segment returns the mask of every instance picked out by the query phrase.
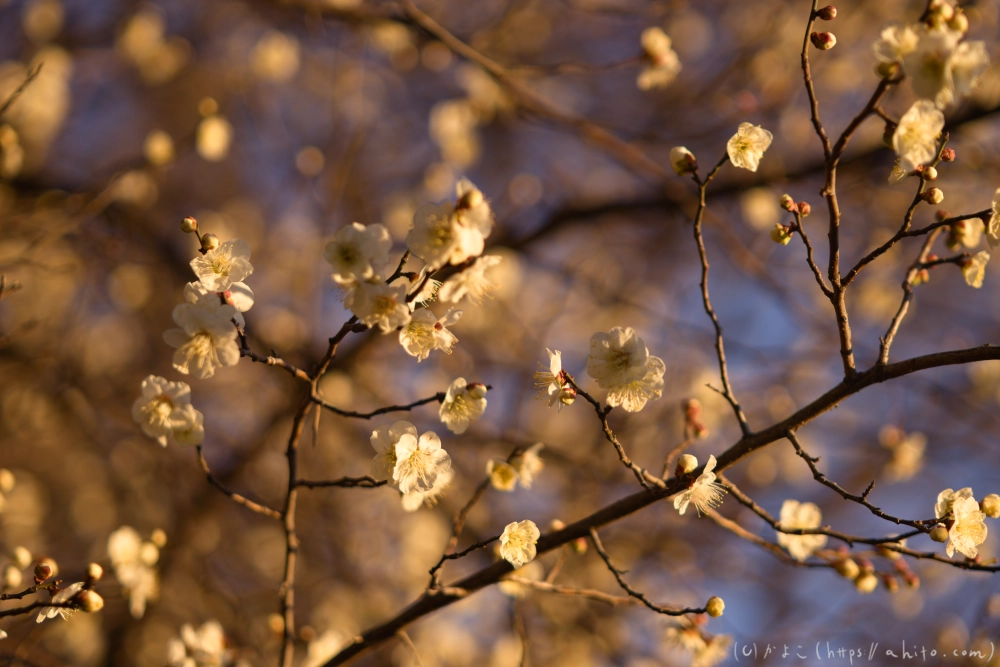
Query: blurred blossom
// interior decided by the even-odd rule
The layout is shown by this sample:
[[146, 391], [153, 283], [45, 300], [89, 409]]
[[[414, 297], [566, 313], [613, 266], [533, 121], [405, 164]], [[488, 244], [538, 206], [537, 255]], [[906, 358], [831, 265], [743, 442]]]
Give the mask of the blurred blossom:
[[23, 170], [31, 171], [37, 169], [44, 161], [50, 145], [62, 127], [71, 105], [69, 82], [73, 69], [73, 61], [70, 54], [58, 47], [50, 46], [38, 51], [28, 66], [9, 61], [0, 63], [0, 99], [6, 100], [11, 93], [22, 84], [30, 71], [43, 64], [40, 72], [6, 112], [4, 118], [18, 133], [19, 145], [24, 149]]
[[161, 130], [156, 130], [147, 135], [143, 148], [143, 153], [149, 163], [155, 166], [162, 166], [168, 164], [173, 161], [175, 153], [174, 143], [170, 135]]
[[210, 162], [217, 162], [223, 160], [228, 154], [233, 136], [233, 127], [224, 117], [217, 115], [209, 115], [200, 122], [197, 128], [196, 145], [198, 153], [202, 158]]
[[138, 532], [129, 526], [123, 526], [111, 534], [108, 540], [107, 550], [114, 570], [115, 576], [125, 589], [125, 594], [129, 601], [129, 609], [133, 618], [142, 618], [145, 612], [147, 601], [156, 601], [159, 596], [159, 575], [154, 567], [159, 559], [159, 548], [151, 541], [143, 541]]
[[190, 47], [187, 41], [178, 37], [165, 38], [166, 25], [162, 14], [156, 9], [143, 9], [136, 13], [126, 22], [117, 42], [117, 49], [136, 66], [144, 80], [151, 85], [163, 84], [173, 78], [186, 63], [190, 54]]
[[769, 230], [780, 221], [781, 212], [779, 208], [777, 196], [771, 189], [764, 187], [757, 187], [746, 190], [740, 197], [740, 205], [743, 219], [754, 229], [760, 231]]
[[218, 622], [213, 620], [205, 623], [197, 629], [187, 623], [180, 628], [180, 638], [171, 639], [167, 647], [167, 661], [169, 667], [225, 667], [233, 663], [233, 652], [226, 649], [225, 638], [222, 627]]
[[[782, 528], [789, 529], [809, 529], [821, 527], [822, 515], [818, 506], [809, 502], [803, 503], [790, 499], [783, 502], [779, 519]], [[799, 561], [804, 561], [816, 551], [824, 546], [827, 541], [827, 536], [819, 534], [803, 535], [794, 535], [778, 532], [777, 537], [778, 544], [787, 549], [792, 557]]]
[[325, 159], [321, 150], [313, 146], [308, 146], [301, 149], [296, 155], [295, 162], [297, 170], [304, 176], [311, 177], [319, 175], [323, 170], [325, 163]]
[[112, 271], [108, 277], [107, 286], [109, 295], [116, 306], [123, 311], [137, 311], [147, 304], [153, 294], [153, 281], [151, 273], [147, 267], [137, 264], [126, 263], [119, 266]]
[[25, 34], [32, 41], [36, 43], [45, 43], [56, 37], [62, 28], [64, 19], [64, 13], [62, 5], [58, 0], [31, 0], [25, 4], [23, 12], [23, 25]]
[[475, 163], [480, 156], [480, 142], [475, 130], [478, 124], [478, 115], [473, 105], [466, 99], [441, 101], [432, 108], [430, 116], [430, 136], [440, 149], [444, 160], [459, 169], [463, 169]]
[[153, 205], [158, 197], [158, 189], [155, 181], [147, 172], [140, 170], [132, 170], [124, 173], [115, 180], [112, 189], [112, 194], [119, 202], [132, 204], [141, 208], [147, 208]]
[[275, 31], [268, 31], [256, 44], [250, 57], [251, 68], [256, 76], [261, 79], [280, 82], [289, 80], [296, 74], [300, 65], [300, 51], [298, 41], [294, 38], [283, 33]]
[[510, 581], [509, 577], [517, 577], [527, 579], [533, 581], [542, 581], [545, 576], [545, 568], [539, 561], [534, 560], [515, 570], [508, 575], [508, 578], [502, 579], [497, 585], [498, 589], [505, 595], [516, 598], [523, 598], [532, 590], [530, 586], [514, 581]]
[[889, 480], [894, 482], [908, 480], [919, 472], [923, 464], [923, 460], [927, 439], [922, 433], [916, 432], [907, 435], [899, 440], [883, 441], [883, 446], [891, 450], [892, 458], [885, 468], [885, 473]]
[[349, 643], [349, 639], [342, 633], [335, 630], [328, 630], [323, 633], [308, 643], [306, 658], [300, 667], [322, 667], [330, 659]]

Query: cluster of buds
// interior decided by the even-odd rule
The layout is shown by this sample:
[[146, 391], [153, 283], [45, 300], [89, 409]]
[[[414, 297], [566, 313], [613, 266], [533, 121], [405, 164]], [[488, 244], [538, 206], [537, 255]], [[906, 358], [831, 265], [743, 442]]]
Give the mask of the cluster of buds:
[[698, 168], [697, 158], [686, 148], [681, 146], [672, 148], [669, 156], [672, 168], [678, 176], [683, 176], [689, 173], [695, 173]]
[[780, 202], [780, 207], [785, 210], [792, 213], [799, 213], [802, 218], [808, 217], [811, 212], [811, 206], [809, 203], [804, 201], [796, 203], [792, 197], [788, 193], [781, 195]]
[[782, 245], [787, 245], [791, 240], [793, 233], [793, 229], [789, 226], [784, 225], [780, 223], [776, 223], [773, 229], [771, 230], [770, 235], [771, 240]]
[[[938, 205], [944, 200], [944, 193], [940, 188], [932, 187], [925, 191], [921, 195], [921, 199], [931, 205]], [[922, 170], [927, 172], [927, 169]]]
[[181, 220], [181, 230], [185, 233], [194, 233], [197, 237], [201, 245], [199, 252], [205, 254], [219, 247], [220, 243], [219, 238], [214, 234], [210, 233], [200, 234], [197, 220], [192, 216], [187, 216]]
[[822, 20], [827, 21], [833, 20], [837, 15], [837, 10], [834, 6], [830, 5], [817, 10], [815, 15], [818, 19]]
[[836, 44], [836, 38], [834, 34], [830, 32], [814, 32], [810, 34], [810, 40], [815, 47], [821, 50], [828, 50], [833, 48]]
[[923, 19], [926, 24], [933, 28], [942, 26], [946, 26], [952, 30], [964, 34], [969, 29], [969, 23], [968, 19], [961, 8], [954, 7], [946, 0], [931, 0]]
[[[581, 537], [573, 540], [568, 545], [576, 554], [581, 555], [585, 554], [588, 549], [588, 543], [585, 537]], [[551, 531], [555, 532], [563, 530], [566, 526], [564, 522], [558, 519], [553, 519], [550, 523], [549, 527]]]
[[855, 588], [862, 594], [868, 594], [872, 592], [877, 588], [879, 581], [876, 575], [873, 563], [866, 558], [859, 558], [857, 562], [859, 573], [854, 579]]
[[708, 430], [701, 421], [702, 407], [701, 402], [693, 398], [683, 401], [682, 408], [684, 416], [684, 425], [685, 433], [691, 434], [694, 438], [703, 438], [708, 434]]

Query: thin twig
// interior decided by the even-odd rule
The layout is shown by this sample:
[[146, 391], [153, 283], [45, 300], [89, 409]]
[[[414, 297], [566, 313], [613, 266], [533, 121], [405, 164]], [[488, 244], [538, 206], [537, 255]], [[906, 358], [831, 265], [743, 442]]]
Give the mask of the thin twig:
[[388, 480], [378, 480], [370, 476], [362, 477], [343, 477], [333, 480], [310, 480], [300, 479], [296, 481], [296, 486], [313, 489], [318, 488], [338, 487], [343, 488], [376, 488], [384, 486], [388, 484]]
[[397, 635], [407, 647], [410, 651], [416, 663], [417, 667], [424, 667], [416, 647], [406, 632], [402, 629], [398, 631]]
[[20, 85], [10, 94], [6, 100], [0, 107], [0, 119], [13, 103], [25, 90], [30, 83], [38, 76], [42, 69], [44, 62], [40, 62], [26, 77]]
[[202, 445], [196, 445], [196, 451], [200, 465], [206, 476], [209, 483], [236, 502], [259, 514], [275, 519], [282, 520], [282, 513], [265, 505], [255, 502], [238, 493], [231, 491], [217, 478], [212, 474], [207, 461], [203, 454]]

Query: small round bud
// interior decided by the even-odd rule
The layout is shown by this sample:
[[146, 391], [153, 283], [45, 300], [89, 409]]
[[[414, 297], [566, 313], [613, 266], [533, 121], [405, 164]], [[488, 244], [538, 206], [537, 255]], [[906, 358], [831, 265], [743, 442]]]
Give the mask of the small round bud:
[[588, 549], [588, 543], [586, 539], [582, 537], [574, 540], [570, 543], [571, 547], [576, 554], [581, 555], [585, 554]]
[[1000, 497], [996, 494], [989, 494], [980, 502], [981, 509], [988, 517], [996, 519], [996, 518], [1000, 518]]
[[88, 584], [92, 584], [101, 580], [103, 576], [103, 568], [98, 564], [93, 562], [88, 565], [87, 576]]
[[815, 47], [821, 50], [828, 50], [833, 48], [836, 43], [836, 38], [834, 34], [829, 32], [813, 32], [810, 36], [810, 40]]
[[686, 419], [690, 420], [694, 420], [701, 416], [702, 406], [699, 400], [695, 398], [685, 400], [682, 404], [682, 408]]
[[722, 616], [724, 611], [725, 605], [724, 601], [720, 597], [714, 596], [706, 602], [706, 612], [713, 618]]
[[15, 485], [15, 478], [12, 472], [5, 468], [0, 468], [0, 492], [4, 493], [8, 493], [12, 491]]
[[201, 237], [202, 249], [205, 252], [213, 250], [219, 247], [220, 243], [218, 238], [215, 234], [207, 233]]
[[856, 589], [862, 594], [868, 594], [874, 591], [878, 585], [878, 579], [874, 574], [866, 572], [857, 577], [854, 581]]
[[81, 610], [87, 613], [94, 613], [101, 610], [104, 606], [104, 602], [102, 597], [94, 591], [90, 590], [82, 590], [74, 597], [74, 601], [78, 604]]
[[34, 574], [37, 581], [41, 582], [58, 575], [59, 569], [55, 561], [51, 558], [46, 557], [39, 560], [36, 564], [34, 570]]
[[571, 386], [564, 386], [560, 388], [558, 398], [561, 404], [566, 405], [572, 405], [575, 401], [577, 394], [577, 390]]
[[185, 233], [191, 233], [197, 231], [198, 227], [197, 221], [193, 216], [188, 216], [182, 219], [181, 226], [181, 230]]
[[827, 6], [820, 9], [816, 12], [816, 17], [821, 20], [828, 21], [833, 20], [837, 15], [837, 10], [833, 5]]
[[857, 562], [862, 573], [865, 574], [869, 574], [874, 573], [875, 569], [873, 563], [867, 558], [862, 557], [857, 559]]
[[675, 470], [675, 475], [679, 477], [692, 472], [698, 467], [698, 461], [696, 457], [690, 454], [683, 454], [678, 459]]
[[19, 569], [23, 570], [29, 567], [33, 559], [31, 552], [26, 548], [22, 546], [16, 546], [11, 555], [12, 561]]
[[881, 62], [876, 67], [875, 72], [881, 77], [887, 79], [895, 78], [899, 72], [900, 68], [899, 64], [895, 62]]
[[316, 630], [312, 627], [307, 625], [299, 629], [299, 636], [303, 641], [308, 642], [314, 641], [317, 636]]
[[780, 204], [781, 208], [785, 210], [790, 212], [794, 212], [799, 209], [791, 196], [787, 194], [783, 194], [780, 199]]
[[834, 565], [834, 568], [838, 574], [847, 579], [856, 579], [860, 573], [860, 569], [855, 561], [849, 558], [837, 561]]
[[167, 537], [166, 532], [158, 528], [153, 531], [150, 540], [153, 544], [162, 549], [167, 543]]
[[678, 146], [671, 149], [669, 157], [672, 167], [678, 176], [683, 176], [687, 174], [696, 172], [698, 168], [697, 159], [686, 147]]
[[920, 580], [919, 576], [912, 572], [908, 572], [903, 575], [904, 581], [908, 588], [915, 590], [920, 588]]
[[278, 635], [282, 634], [284, 631], [284, 622], [283, 618], [280, 614], [274, 613], [268, 616], [268, 628], [274, 633]]
[[935, 167], [929, 166], [921, 170], [921, 178], [926, 181], [932, 181], [937, 179], [938, 173]]
[[917, 271], [913, 278], [911, 282], [912, 285], [917, 286], [929, 282], [930, 278], [930, 274], [927, 268], [922, 268]]
[[782, 245], [787, 245], [791, 240], [792, 236], [790, 227], [788, 227], [779, 223], [776, 223], [774, 228], [771, 230], [770, 235], [771, 240]]
[[480, 383], [473, 383], [468, 385], [468, 389], [469, 393], [473, 398], [478, 399], [484, 398], [487, 394], [487, 389], [485, 385]]
[[969, 23], [968, 19], [961, 8], [955, 8], [953, 17], [948, 22], [948, 27], [953, 30], [960, 33], [966, 33], [969, 28]]
[[[938, 222], [948, 219], [950, 217], [950, 213], [944, 209], [940, 209], [934, 214]], [[951, 227], [953, 228], [959, 227], [958, 228], [961, 232], [964, 228], [964, 221], [960, 221]]]
[[811, 207], [809, 203], [804, 201], [797, 204], [799, 212], [800, 210], [801, 217], [805, 218], [809, 216], [811, 212]]
[[954, 17], [955, 13], [954, 7], [946, 0], [931, 0], [928, 6], [929, 16], [926, 18], [931, 25], [943, 22], [951, 21]]
[[944, 200], [944, 194], [942, 190], [936, 187], [933, 187], [924, 192], [921, 196], [924, 201], [932, 205], [938, 205]]
[[471, 189], [461, 196], [456, 204], [456, 209], [461, 210], [468, 210], [476, 207], [483, 203], [484, 199], [482, 192], [477, 189]]
[[558, 519], [553, 519], [550, 523], [550, 531], [559, 531], [565, 528], [566, 524], [562, 521]]
[[942, 150], [941, 155], [941, 160], [945, 162], [953, 162], [956, 158], [956, 151], [952, 148], [949, 147]]
[[890, 594], [898, 593], [899, 589], [899, 585], [898, 581], [896, 577], [890, 574], [882, 574], [883, 584]]
[[23, 581], [23, 576], [21, 571], [14, 563], [9, 563], [4, 568], [2, 574], [2, 581], [0, 581], [0, 590], [14, 590], [19, 589]]
[[876, 548], [880, 556], [887, 559], [892, 561], [896, 561], [901, 558], [901, 554], [898, 552], [888, 548], [882, 545], [878, 545]]
[[944, 543], [948, 541], [949, 537], [949, 533], [946, 527], [938, 523], [930, 532], [929, 535], [932, 540], [939, 543]]

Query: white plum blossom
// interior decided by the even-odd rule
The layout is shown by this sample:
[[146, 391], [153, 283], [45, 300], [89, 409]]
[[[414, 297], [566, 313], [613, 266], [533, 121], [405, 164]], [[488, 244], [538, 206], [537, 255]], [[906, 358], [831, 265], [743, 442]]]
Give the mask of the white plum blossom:
[[409, 323], [403, 326], [399, 334], [399, 342], [408, 354], [417, 358], [418, 363], [427, 358], [432, 350], [440, 350], [450, 355], [459, 339], [446, 328], [459, 321], [462, 315], [462, 311], [451, 308], [440, 318], [427, 308], [417, 309], [413, 314]]
[[519, 475], [517, 470], [512, 464], [500, 459], [491, 459], [487, 464], [486, 472], [492, 487], [498, 490], [508, 492], [513, 491], [516, 487], [519, 480]]
[[948, 516], [952, 512], [955, 501], [964, 498], [973, 498], [973, 490], [969, 487], [965, 487], [956, 492], [950, 488], [946, 489], [939, 493], [935, 505], [935, 518], [942, 519]]
[[517, 456], [513, 459], [512, 463], [518, 474], [519, 482], [523, 488], [530, 489], [535, 478], [544, 468], [544, 462], [539, 455], [540, 451], [544, 448], [544, 444], [540, 442], [533, 445]]
[[476, 259], [472, 265], [449, 277], [440, 287], [437, 293], [439, 301], [446, 303], [458, 303], [461, 299], [466, 297], [475, 304], [479, 304], [497, 288], [497, 284], [489, 280], [486, 276], [486, 271], [498, 265], [504, 259], [499, 255], [482, 255]]
[[181, 328], [169, 329], [163, 333], [164, 341], [176, 349], [173, 358], [173, 368], [184, 374], [191, 374], [200, 379], [210, 378], [218, 367], [235, 365], [239, 362], [240, 352], [236, 341], [237, 333], [233, 320], [239, 312], [234, 306], [222, 302], [218, 294], [213, 292], [200, 293], [193, 289], [185, 289], [186, 303], [178, 305], [173, 312], [174, 322]]
[[944, 115], [930, 100], [917, 100], [901, 118], [892, 138], [892, 145], [900, 159], [900, 169], [907, 173], [911, 172], [934, 159], [937, 152], [937, 140], [944, 126]]
[[515, 568], [521, 567], [535, 558], [537, 551], [536, 545], [540, 532], [535, 523], [529, 520], [525, 520], [518, 522], [512, 522], [506, 526], [500, 538], [500, 555]]
[[429, 267], [436, 268], [449, 264], [457, 265], [482, 254], [485, 244], [485, 238], [492, 232], [493, 220], [491, 208], [479, 190], [466, 179], [461, 179], [456, 187], [457, 202], [429, 203], [418, 208], [414, 215], [414, 223], [407, 237], [407, 244], [412, 253], [423, 259]]
[[[779, 523], [783, 529], [808, 529], [821, 527], [822, 519], [821, 509], [812, 502], [800, 503], [796, 500], [788, 499], [783, 503], [780, 513]], [[788, 550], [791, 556], [800, 562], [804, 561], [817, 550], [825, 546], [828, 537], [822, 534], [792, 535], [780, 532], [777, 535], [778, 544]]]
[[232, 239], [221, 244], [216, 248], [208, 251], [192, 260], [190, 264], [194, 272], [206, 289], [215, 292], [225, 292], [236, 282], [242, 281], [253, 272], [253, 268], [249, 261], [250, 251], [248, 243], [241, 239]]
[[144, 614], [147, 601], [156, 601], [159, 595], [159, 576], [154, 566], [159, 560], [159, 548], [151, 541], [144, 541], [136, 530], [129, 526], [122, 526], [109, 536], [107, 548], [115, 576], [125, 589], [125, 594], [129, 601], [129, 609], [133, 618], [141, 618]]
[[372, 446], [376, 453], [371, 463], [371, 475], [377, 479], [384, 480], [393, 480], [393, 474], [396, 464], [396, 444], [401, 437], [408, 434], [417, 437], [418, 433], [416, 428], [411, 422], [401, 420], [389, 425], [381, 425], [373, 431], [370, 440]]
[[403, 511], [411, 512], [415, 511], [422, 506], [426, 506], [430, 507], [435, 505], [439, 496], [443, 493], [453, 480], [455, 474], [453, 469], [449, 469], [439, 474], [436, 479], [432, 488], [426, 491], [418, 491], [414, 490], [403, 494], [401, 500]]
[[[475, 230], [484, 240], [491, 234], [494, 222], [491, 206], [479, 189], [466, 178], [461, 178], [456, 185], [456, 194], [455, 215], [458, 222], [461, 226]], [[479, 255], [482, 251], [474, 254]]]
[[991, 248], [1000, 245], [1000, 187], [994, 193], [991, 206], [991, 214], [986, 229], [987, 241]]
[[665, 366], [660, 358], [650, 355], [645, 344], [632, 328], [615, 327], [607, 333], [600, 332], [593, 335], [590, 340], [590, 354], [587, 361], [587, 373], [597, 381], [599, 386], [608, 390], [607, 403], [611, 406], [622, 406], [627, 412], [636, 412], [642, 409], [649, 400], [661, 397], [664, 384], [663, 378]]
[[713, 454], [708, 460], [701, 475], [696, 478], [688, 489], [677, 495], [674, 499], [674, 507], [682, 516], [690, 505], [694, 506], [699, 516], [709, 510], [719, 506], [722, 502], [726, 491], [716, 480], [716, 476], [713, 471], [717, 462]]
[[896, 23], [889, 25], [882, 30], [879, 38], [873, 44], [873, 50], [876, 57], [880, 62], [902, 64], [904, 58], [917, 49], [919, 38], [916, 31], [910, 26]]
[[669, 154], [669, 160], [674, 171], [679, 176], [697, 171], [697, 160], [693, 153], [684, 146], [672, 147]]
[[141, 384], [142, 395], [133, 403], [132, 411], [133, 419], [140, 424], [144, 433], [165, 447], [171, 439], [181, 444], [199, 444], [204, 433], [201, 413], [194, 409], [190, 402], [190, 386], [183, 382], [170, 382], [161, 377], [150, 375]]
[[950, 61], [951, 86], [954, 90], [954, 94], [960, 97], [970, 95], [978, 82], [979, 77], [985, 72], [989, 65], [989, 57], [984, 41], [975, 41], [973, 42], [963, 42], [958, 45]]
[[900, 166], [900, 159], [896, 158], [890, 172], [888, 179], [889, 185], [894, 185], [901, 182], [910, 174]]
[[479, 383], [468, 384], [464, 378], [459, 377], [454, 380], [449, 387], [439, 410], [439, 417], [449, 430], [456, 434], [461, 434], [465, 432], [470, 424], [480, 418], [484, 412], [487, 404], [486, 394], [487, 390], [485, 386]]
[[658, 27], [651, 27], [644, 30], [640, 37], [640, 41], [643, 51], [643, 58], [646, 64], [637, 79], [637, 85], [642, 91], [667, 86], [676, 78], [682, 67], [676, 52], [672, 48], [672, 39]]
[[954, 102], [957, 96], [969, 94], [977, 80], [990, 63], [984, 42], [960, 42], [962, 34], [943, 25], [931, 27], [922, 25], [915, 28], [918, 38], [917, 47], [903, 56], [903, 64], [906, 74], [911, 78], [913, 89], [917, 96], [932, 101], [937, 107], [944, 107]]
[[985, 275], [985, 269], [990, 259], [990, 254], [985, 251], [980, 251], [974, 256], [966, 260], [961, 266], [961, 270], [964, 278], [968, 285], [974, 288], [981, 288]]
[[[36, 618], [36, 623], [41, 623], [45, 620], [54, 618], [58, 616], [67, 621], [78, 610], [72, 607], [44, 607], [39, 612]], [[52, 596], [51, 601], [57, 604], [68, 603], [82, 591], [84, 586], [84, 582], [78, 582], [61, 589]]]
[[[946, 547], [946, 552], [949, 557], [953, 556], [956, 550], [969, 558], [975, 558], [978, 554], [977, 546], [983, 543], [987, 536], [987, 527], [984, 522], [985, 514], [981, 511], [979, 503], [971, 496], [971, 489], [963, 489], [952, 498], [950, 510], [953, 522], [948, 534], [949, 538]], [[960, 495], [963, 491], [969, 491], [969, 495]], [[941, 500], [939, 495], [939, 504]]]
[[371, 327], [379, 326], [383, 333], [388, 333], [409, 323], [411, 319], [411, 313], [407, 300], [407, 290], [405, 284], [388, 285], [383, 282], [363, 282], [358, 284], [345, 301], [345, 305], [365, 324]]
[[204, 623], [197, 631], [193, 626], [186, 624], [181, 627], [180, 638], [172, 638], [167, 645], [167, 653], [168, 667], [225, 667], [232, 664], [232, 652], [226, 649], [225, 642], [225, 637], [222, 626], [215, 620]]
[[756, 172], [761, 158], [772, 142], [773, 135], [759, 126], [755, 126], [747, 122], [739, 124], [737, 133], [727, 142], [727, 150], [729, 158], [734, 166]]
[[536, 371], [535, 376], [535, 385], [539, 390], [539, 397], [546, 401], [548, 407], [556, 407], [558, 412], [565, 405], [573, 404], [577, 394], [577, 390], [569, 382], [565, 373], [562, 368], [561, 357], [561, 352], [545, 349], [549, 356], [549, 365], [548, 370]]
[[346, 646], [350, 643], [350, 639], [343, 633], [333, 629], [329, 629], [308, 642], [306, 655], [304, 661], [300, 667], [322, 667]]
[[405, 494], [412, 491], [427, 492], [433, 488], [439, 475], [451, 468], [451, 458], [441, 447], [441, 440], [435, 433], [428, 431], [418, 438], [410, 433], [403, 434], [395, 444], [396, 462], [393, 472], [393, 479], [398, 485], [401, 492]]
[[342, 228], [335, 234], [334, 239], [326, 244], [323, 255], [325, 260], [332, 266], [333, 271], [332, 276], [334, 281], [341, 285], [370, 280], [376, 275], [382, 276], [389, 259], [389, 252], [392, 246], [391, 236], [386, 228], [380, 224], [366, 226], [355, 222]]

